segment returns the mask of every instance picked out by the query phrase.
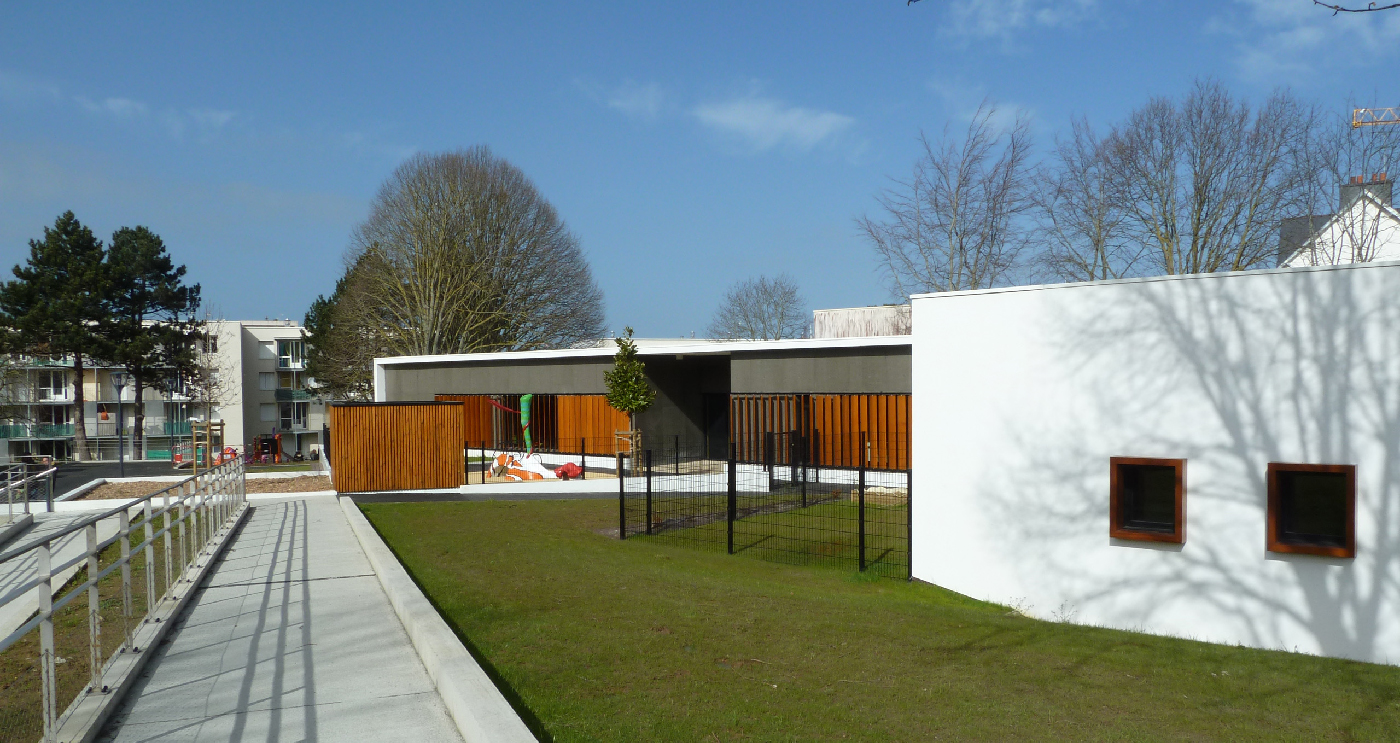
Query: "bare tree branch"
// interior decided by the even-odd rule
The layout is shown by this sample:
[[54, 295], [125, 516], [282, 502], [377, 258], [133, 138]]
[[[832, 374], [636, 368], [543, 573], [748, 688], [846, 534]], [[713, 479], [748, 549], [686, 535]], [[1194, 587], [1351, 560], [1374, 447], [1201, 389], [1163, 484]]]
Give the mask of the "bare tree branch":
[[885, 191], [879, 198], [886, 219], [878, 221], [867, 216], [856, 221], [875, 250], [894, 294], [902, 296], [920, 292], [978, 289], [993, 286], [1011, 270], [1024, 243], [1019, 217], [1031, 206], [1027, 180], [1031, 140], [1029, 120], [1021, 115], [1006, 127], [996, 125], [996, 107], [985, 101], [974, 115], [963, 137], [955, 140], [946, 132], [936, 145], [921, 135], [925, 155], [916, 163], [912, 179]]
[[1351, 8], [1336, 4], [1326, 3], [1319, 0], [1313, 0], [1315, 5], [1321, 6], [1332, 10], [1334, 16], [1340, 13], [1362, 13], [1382, 11], [1400, 8], [1400, 3], [1394, 3], [1378, 6], [1375, 2], [1371, 2], [1364, 8]]
[[739, 282], [730, 289], [714, 317], [708, 330], [712, 338], [770, 340], [810, 337], [810, 329], [804, 300], [792, 279], [784, 274], [773, 278], [764, 276]]

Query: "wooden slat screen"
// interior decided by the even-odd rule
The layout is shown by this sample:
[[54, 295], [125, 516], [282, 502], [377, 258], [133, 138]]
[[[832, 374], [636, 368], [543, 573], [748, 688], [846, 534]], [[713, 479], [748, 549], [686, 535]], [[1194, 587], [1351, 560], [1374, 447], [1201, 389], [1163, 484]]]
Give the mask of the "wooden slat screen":
[[[910, 397], [906, 394], [755, 394], [731, 396], [730, 433], [741, 462], [763, 462], [765, 438], [768, 433], [796, 434], [807, 439], [812, 461], [830, 466], [857, 467], [861, 460], [862, 440], [868, 453], [866, 466], [876, 469], [908, 469], [909, 463]], [[773, 455], [776, 463], [787, 463], [788, 451], [779, 445]]]
[[338, 492], [366, 492], [459, 487], [464, 484], [464, 444], [466, 440], [464, 407], [460, 405], [427, 403], [385, 403], [381, 404], [335, 404], [330, 407], [332, 484]]
[[[616, 453], [615, 431], [629, 429], [628, 416], [609, 406], [604, 395], [575, 394], [535, 394], [531, 403], [531, 437], [538, 451], [570, 453], [579, 452], [581, 443], [586, 446], [588, 455], [612, 455]], [[489, 398], [512, 410], [519, 410], [521, 394], [481, 395], [436, 394], [435, 401], [462, 401], [467, 419], [468, 442], [473, 446], [485, 445], [498, 449], [523, 449], [523, 439], [519, 425], [519, 416], [490, 404]]]

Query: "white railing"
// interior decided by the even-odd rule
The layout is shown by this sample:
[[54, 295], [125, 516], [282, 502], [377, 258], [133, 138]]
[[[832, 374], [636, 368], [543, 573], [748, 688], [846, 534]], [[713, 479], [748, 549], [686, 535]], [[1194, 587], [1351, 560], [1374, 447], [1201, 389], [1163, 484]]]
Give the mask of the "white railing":
[[[34, 611], [23, 604], [37, 599], [37, 613], [0, 640], [0, 654], [37, 631], [38, 670], [42, 695], [32, 702], [40, 706], [43, 741], [54, 741], [62, 724], [91, 696], [108, 694], [110, 681], [121, 674], [111, 668], [118, 660], [150, 649], [137, 646], [137, 632], [150, 637], [140, 625], [156, 621], [194, 588], [193, 570], [202, 569], [246, 507], [243, 463], [236, 460], [80, 521], [46, 536], [0, 554], [0, 584], [12, 585], [0, 598], [0, 619], [12, 605], [20, 611], [7, 614], [27, 617]], [[65, 659], [57, 657], [54, 615], [86, 594], [87, 600], [89, 679], [70, 704], [60, 699], [56, 676]], [[120, 571], [121, 646], [104, 659], [99, 585], [112, 590], [102, 581]], [[139, 554], [145, 577], [145, 613], [138, 617], [133, 612], [132, 566]], [[56, 596], [52, 581], [87, 568], [82, 582]], [[99, 526], [111, 533], [111, 519], [118, 521], [112, 536], [99, 540]], [[0, 729], [0, 738], [13, 739], [24, 732]], [[119, 544], [119, 556], [102, 555], [104, 550]], [[79, 550], [74, 542], [80, 531], [86, 543]], [[157, 573], [163, 573], [162, 591], [157, 592]], [[157, 546], [162, 550], [163, 571], [157, 560]], [[61, 702], [69, 709], [61, 718], [58, 713]], [[99, 559], [112, 561], [100, 567]], [[133, 534], [141, 540], [133, 544]]]
[[54, 476], [58, 468], [53, 467], [30, 474], [31, 467], [27, 464], [16, 464], [3, 467], [0, 471], [0, 480], [3, 484], [0, 489], [6, 502], [6, 523], [14, 522], [16, 515], [16, 497], [21, 501], [22, 514], [30, 513], [30, 503], [33, 491], [37, 488], [44, 494], [48, 510], [52, 511], [53, 488]]

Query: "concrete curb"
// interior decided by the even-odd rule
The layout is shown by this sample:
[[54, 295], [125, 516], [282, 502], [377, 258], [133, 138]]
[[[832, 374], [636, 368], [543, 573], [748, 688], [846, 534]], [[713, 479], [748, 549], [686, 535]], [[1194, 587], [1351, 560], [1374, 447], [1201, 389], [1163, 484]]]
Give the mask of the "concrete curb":
[[99, 487], [108, 481], [104, 478], [98, 478], [54, 498], [54, 502], [61, 502], [79, 498], [91, 491]]
[[75, 743], [89, 743], [94, 740], [131, 687], [163, 638], [171, 631], [176, 619], [217, 563], [251, 510], [246, 503], [205, 559], [192, 570], [183, 594], [174, 596], [173, 601], [162, 601], [148, 618], [156, 620], [141, 623], [133, 635], [133, 646], [139, 650], [134, 653], [117, 652], [108, 662], [102, 673], [103, 682], [108, 682], [107, 693], [82, 693], [56, 720], [54, 740]]
[[0, 550], [4, 549], [5, 545], [30, 526], [34, 520], [33, 515], [29, 513], [24, 513], [18, 518], [1, 528], [0, 529]]
[[533, 742], [537, 740], [408, 574], [350, 498], [341, 497], [340, 505], [422, 662], [466, 743]]

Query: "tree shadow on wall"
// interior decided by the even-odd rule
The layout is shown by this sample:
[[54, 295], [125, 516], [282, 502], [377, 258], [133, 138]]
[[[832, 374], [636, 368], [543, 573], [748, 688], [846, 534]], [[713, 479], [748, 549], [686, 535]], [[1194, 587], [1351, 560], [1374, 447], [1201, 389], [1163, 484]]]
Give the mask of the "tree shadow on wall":
[[[1234, 626], [1216, 636], [1245, 636], [1254, 646], [1291, 648], [1306, 634], [1325, 655], [1385, 661], [1378, 640], [1400, 634], [1394, 608], [1400, 605], [1400, 307], [1400, 271], [1367, 270], [1155, 282], [1118, 289], [1083, 289], [1091, 304], [1048, 313], [1041, 328], [1067, 372], [1075, 406], [1054, 425], [1003, 421], [1013, 443], [1007, 466], [982, 487], [1025, 585], [1036, 585], [1094, 618], [1119, 626], [1150, 627], [1182, 599]], [[1352, 560], [1266, 553], [1264, 542], [1267, 462], [1357, 463], [1357, 557]], [[1168, 456], [1187, 458], [1187, 545], [1181, 548], [1114, 542], [1123, 552], [1106, 564], [1088, 565], [1066, 545], [1107, 542], [1108, 457], [1114, 455]], [[1151, 549], [1177, 551], [1167, 559], [1143, 559]]]

